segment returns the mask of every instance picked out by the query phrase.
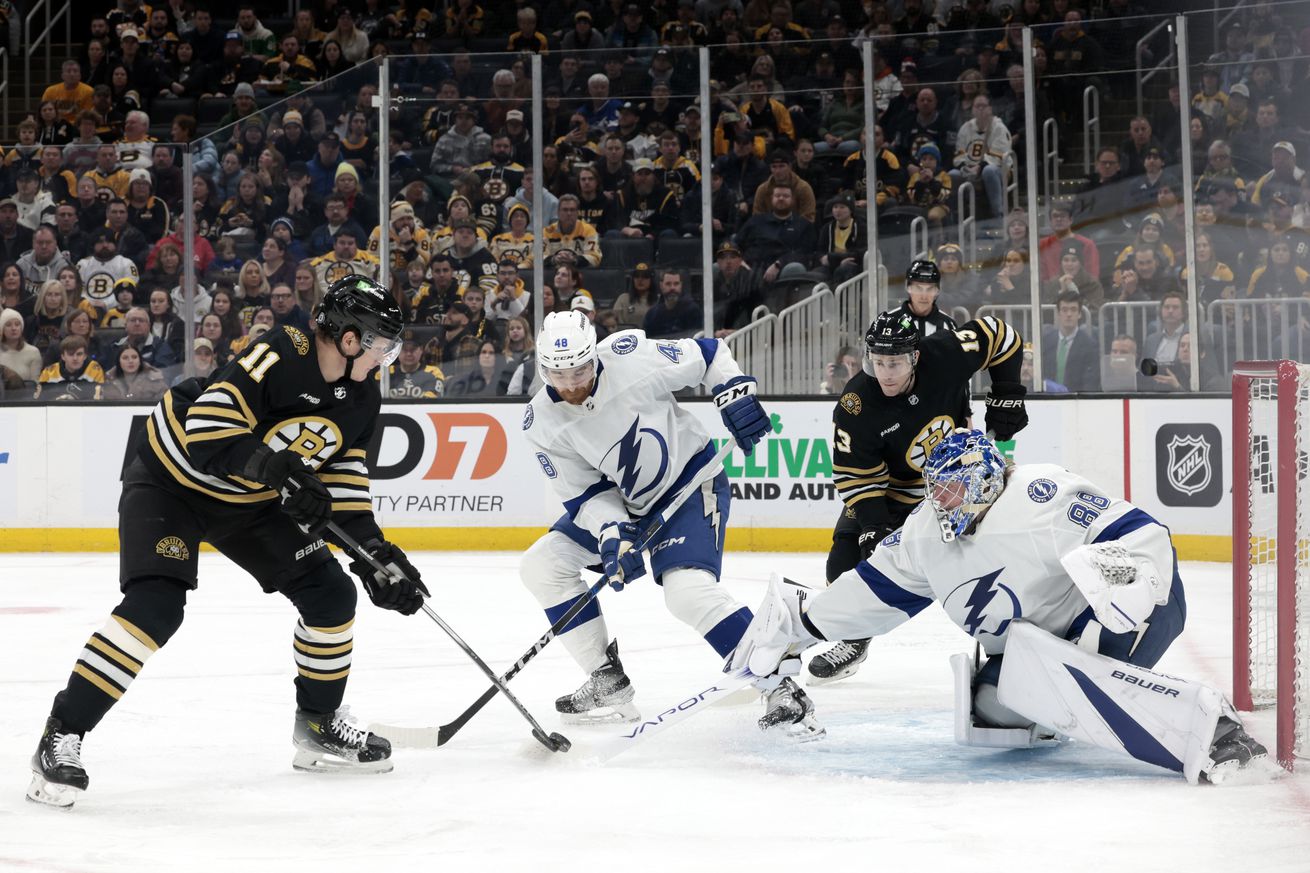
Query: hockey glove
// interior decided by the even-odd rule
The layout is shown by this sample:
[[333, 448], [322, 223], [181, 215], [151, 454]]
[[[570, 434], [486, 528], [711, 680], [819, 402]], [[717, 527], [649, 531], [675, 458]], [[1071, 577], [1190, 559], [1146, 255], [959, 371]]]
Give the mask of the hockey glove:
[[630, 522], [612, 522], [602, 527], [599, 543], [604, 572], [611, 587], [617, 591], [621, 591], [625, 584], [635, 581], [645, 575], [646, 569], [642, 551], [636, 548], [636, 544], [640, 538], [640, 530], [637, 525]]
[[754, 446], [771, 430], [771, 422], [756, 397], [757, 389], [757, 380], [751, 376], [735, 376], [726, 383], [715, 386], [713, 400], [720, 412], [725, 426], [746, 455], [751, 455]]
[[871, 556], [880, 542], [896, 529], [890, 525], [879, 524], [864, 528], [858, 538], [858, 543], [861, 553], [861, 559], [866, 560]]
[[1010, 440], [1029, 423], [1025, 405], [1026, 387], [1020, 383], [1012, 382], [993, 382], [990, 390], [986, 397], [985, 427], [999, 441]]
[[380, 608], [397, 611], [404, 615], [411, 615], [418, 611], [429, 592], [421, 580], [419, 572], [410, 562], [400, 548], [388, 542], [372, 539], [361, 546], [389, 571], [384, 575], [360, 556], [350, 563], [350, 569], [361, 581], [371, 601]]
[[331, 520], [332, 498], [326, 486], [317, 478], [309, 461], [298, 453], [288, 450], [260, 454], [251, 459], [257, 467], [251, 478], [277, 491], [281, 497], [281, 507], [302, 530], [312, 536], [322, 531]]

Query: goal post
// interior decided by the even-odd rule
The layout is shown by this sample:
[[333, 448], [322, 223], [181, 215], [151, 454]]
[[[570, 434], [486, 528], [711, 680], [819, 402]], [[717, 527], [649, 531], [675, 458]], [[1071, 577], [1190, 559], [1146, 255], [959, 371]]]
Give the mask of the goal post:
[[1310, 366], [1290, 361], [1239, 362], [1233, 370], [1233, 643], [1234, 703], [1239, 710], [1276, 706], [1276, 752], [1279, 762], [1291, 770], [1297, 756], [1310, 756], [1310, 489], [1307, 477], [1307, 453], [1310, 449]]

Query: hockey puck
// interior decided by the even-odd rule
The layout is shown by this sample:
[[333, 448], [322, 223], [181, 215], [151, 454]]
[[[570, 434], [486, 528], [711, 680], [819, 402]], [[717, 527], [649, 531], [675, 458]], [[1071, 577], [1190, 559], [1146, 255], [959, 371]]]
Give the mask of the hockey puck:
[[550, 734], [550, 739], [553, 744], [553, 750], [560, 752], [568, 752], [571, 748], [571, 742], [563, 735], [556, 732]]

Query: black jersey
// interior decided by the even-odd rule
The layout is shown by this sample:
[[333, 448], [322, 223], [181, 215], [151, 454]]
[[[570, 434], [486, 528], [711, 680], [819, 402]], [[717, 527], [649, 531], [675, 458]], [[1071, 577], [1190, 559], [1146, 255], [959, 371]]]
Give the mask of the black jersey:
[[897, 522], [924, 497], [923, 465], [932, 449], [968, 418], [968, 383], [974, 373], [987, 368], [994, 381], [1019, 382], [1022, 340], [1017, 330], [999, 319], [990, 316], [967, 322], [957, 330], [937, 332], [920, 341], [919, 358], [910, 392], [892, 397], [886, 396], [874, 377], [862, 371], [847, 383], [834, 411], [833, 477], [838, 493], [863, 528]]
[[381, 399], [377, 380], [325, 382], [320, 369], [312, 338], [294, 327], [276, 327], [209, 378], [186, 380], [168, 391], [149, 417], [140, 456], [157, 477], [171, 486], [228, 503], [244, 505], [275, 500], [277, 492], [242, 475], [259, 446], [295, 451], [308, 459], [332, 495], [335, 520], [344, 527], [367, 533], [378, 531], [372, 515], [366, 454], [380, 409]]

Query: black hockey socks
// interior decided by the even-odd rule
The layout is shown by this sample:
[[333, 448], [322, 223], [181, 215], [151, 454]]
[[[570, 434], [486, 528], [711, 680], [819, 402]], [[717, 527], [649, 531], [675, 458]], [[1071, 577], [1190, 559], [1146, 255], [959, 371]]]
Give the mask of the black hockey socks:
[[309, 574], [293, 582], [283, 591], [301, 613], [294, 634], [294, 657], [297, 667], [296, 698], [298, 709], [312, 713], [333, 713], [339, 708], [344, 697], [353, 649], [353, 629], [357, 592], [354, 584], [336, 562], [332, 561], [314, 568]]
[[182, 584], [161, 577], [129, 582], [122, 601], [113, 611], [103, 627], [91, 635], [76, 662], [66, 688], [57, 695], [51, 714], [61, 722], [64, 730], [82, 733], [93, 729], [109, 710], [122, 696], [150, 656], [168, 641], [182, 623], [187, 590]]

